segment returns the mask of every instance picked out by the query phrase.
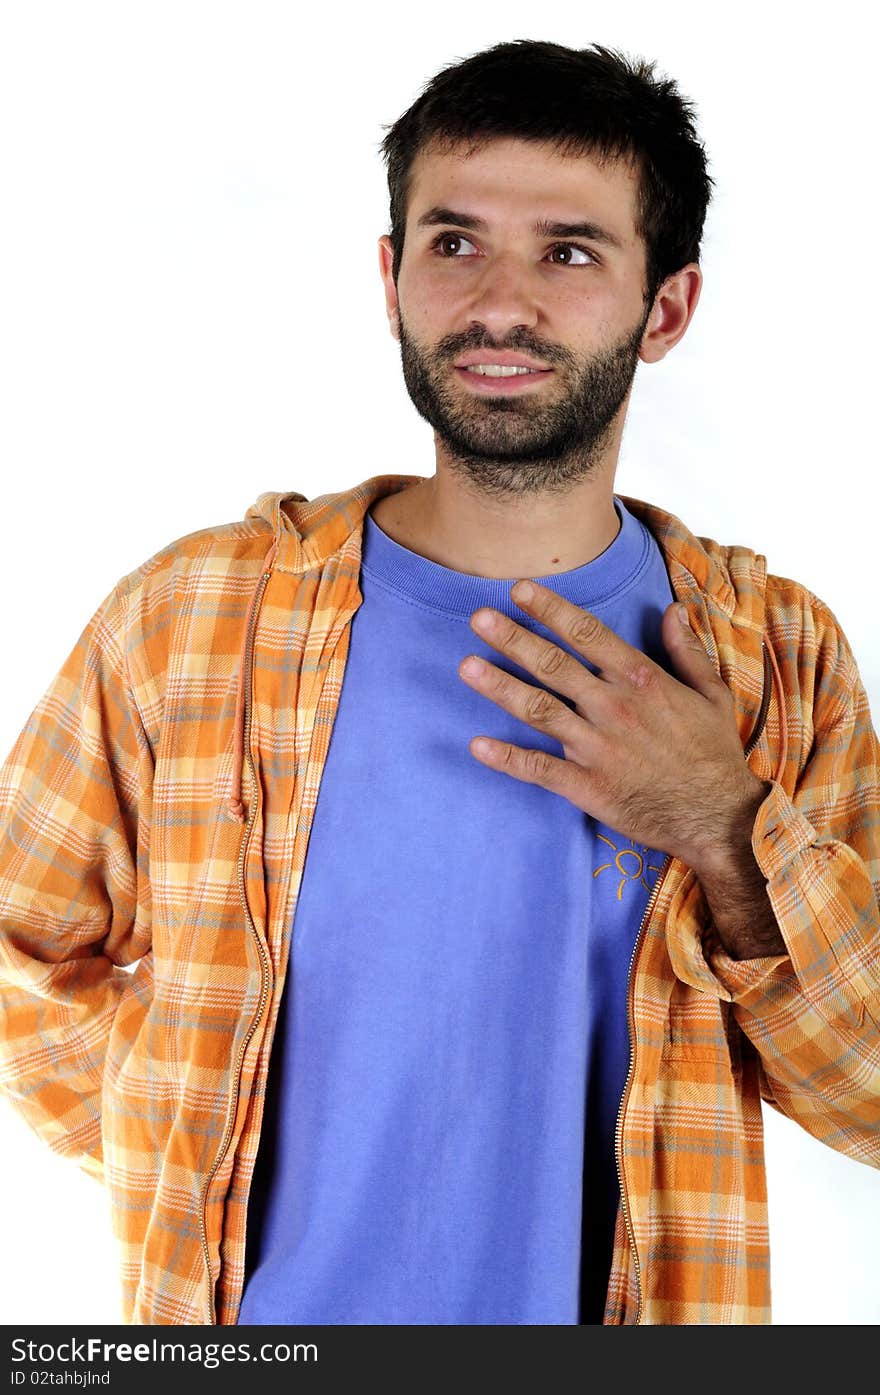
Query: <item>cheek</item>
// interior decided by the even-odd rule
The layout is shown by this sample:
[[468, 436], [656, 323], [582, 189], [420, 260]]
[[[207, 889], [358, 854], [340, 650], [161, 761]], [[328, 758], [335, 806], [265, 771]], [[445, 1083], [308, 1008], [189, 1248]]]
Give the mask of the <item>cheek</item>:
[[398, 281], [398, 298], [402, 314], [408, 323], [418, 330], [450, 318], [450, 310], [453, 304], [451, 289], [440, 277], [422, 274], [413, 277], [405, 276], [402, 271]]
[[547, 290], [547, 305], [553, 305], [556, 312], [564, 314], [574, 334], [581, 330], [585, 336], [594, 337], [598, 327], [614, 320], [620, 309], [620, 288], [612, 286], [610, 282], [596, 277], [584, 277], [577, 282], [573, 278]]

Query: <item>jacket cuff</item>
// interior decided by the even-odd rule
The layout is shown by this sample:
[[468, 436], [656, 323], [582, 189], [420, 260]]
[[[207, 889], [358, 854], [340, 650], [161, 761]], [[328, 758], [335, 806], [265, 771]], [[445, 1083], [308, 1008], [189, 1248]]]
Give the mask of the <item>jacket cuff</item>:
[[[755, 859], [768, 884], [797, 856], [815, 842], [819, 835], [814, 826], [794, 805], [778, 781], [772, 780], [770, 790], [758, 810], [753, 827], [751, 845]], [[734, 959], [721, 948], [716, 946], [706, 957], [710, 970], [732, 1002], [738, 1002], [761, 986], [777, 971], [794, 973], [789, 954], [741, 959]], [[783, 940], [787, 943], [784, 925], [778, 922]]]
[[[674, 972], [684, 982], [727, 1001], [737, 1002], [751, 994], [773, 975], [794, 973], [789, 954], [735, 960], [704, 935], [711, 924], [709, 905], [696, 876], [685, 883], [673, 899], [669, 915], [677, 929], [668, 939]], [[818, 839], [818, 831], [795, 806], [778, 781], [774, 780], [756, 815], [751, 838], [752, 852], [765, 879], [769, 884], [796, 857]], [[780, 934], [787, 945], [785, 926], [779, 921]]]
[[794, 805], [778, 781], [772, 780], [770, 790], [758, 810], [752, 830], [752, 850], [765, 879], [769, 882], [801, 852], [816, 842], [819, 836], [818, 831]]
[[759, 988], [774, 974], [781, 969], [783, 975], [787, 972], [794, 973], [789, 954], [782, 955], [735, 960], [722, 950], [715, 950], [708, 955], [707, 963], [713, 976], [724, 992], [718, 995], [733, 1003], [739, 1002]]

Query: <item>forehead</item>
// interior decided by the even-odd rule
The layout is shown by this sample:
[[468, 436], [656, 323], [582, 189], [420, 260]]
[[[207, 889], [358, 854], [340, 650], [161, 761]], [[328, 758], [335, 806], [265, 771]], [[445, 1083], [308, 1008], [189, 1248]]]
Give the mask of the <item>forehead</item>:
[[589, 218], [607, 225], [627, 247], [636, 245], [638, 177], [634, 163], [617, 159], [602, 162], [594, 155], [562, 155], [552, 143], [494, 136], [472, 151], [465, 142], [452, 147], [434, 142], [420, 149], [410, 169], [407, 215], [409, 227], [428, 207], [443, 205], [477, 215], [493, 226], [514, 228], [519, 224], [532, 225], [537, 217], [572, 223]]

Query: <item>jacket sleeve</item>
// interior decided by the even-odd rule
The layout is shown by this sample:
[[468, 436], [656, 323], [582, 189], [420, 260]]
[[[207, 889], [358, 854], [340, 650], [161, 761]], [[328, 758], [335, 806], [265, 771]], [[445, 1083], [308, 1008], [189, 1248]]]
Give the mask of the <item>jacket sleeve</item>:
[[113, 1018], [129, 976], [125, 969], [149, 949], [147, 857], [153, 758], [127, 679], [122, 582], [97, 609], [13, 745], [0, 770], [0, 1088], [29, 1125], [56, 1153], [70, 1158], [96, 1179], [103, 1180], [101, 1105], [105, 1059]]
[[805, 754], [792, 795], [774, 778], [753, 824], [751, 848], [764, 877], [787, 955], [736, 961], [724, 952], [707, 924], [702, 943], [693, 949], [718, 996], [731, 1002], [737, 1023], [759, 1053], [764, 1099], [824, 1143], [857, 1160], [880, 1167], [880, 765], [880, 745], [872, 725], [868, 698], [846, 636], [828, 608], [808, 592], [815, 662], [799, 666], [812, 685], [806, 720]]

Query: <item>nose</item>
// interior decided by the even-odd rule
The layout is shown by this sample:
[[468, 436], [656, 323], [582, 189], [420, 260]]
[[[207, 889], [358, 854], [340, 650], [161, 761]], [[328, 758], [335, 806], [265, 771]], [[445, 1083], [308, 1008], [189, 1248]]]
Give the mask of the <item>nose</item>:
[[533, 327], [538, 320], [539, 314], [535, 297], [530, 287], [528, 275], [520, 260], [512, 256], [502, 257], [488, 260], [474, 289], [469, 308], [469, 318], [472, 324], [480, 324], [489, 332], [494, 342], [502, 342], [509, 331], [518, 326]]

